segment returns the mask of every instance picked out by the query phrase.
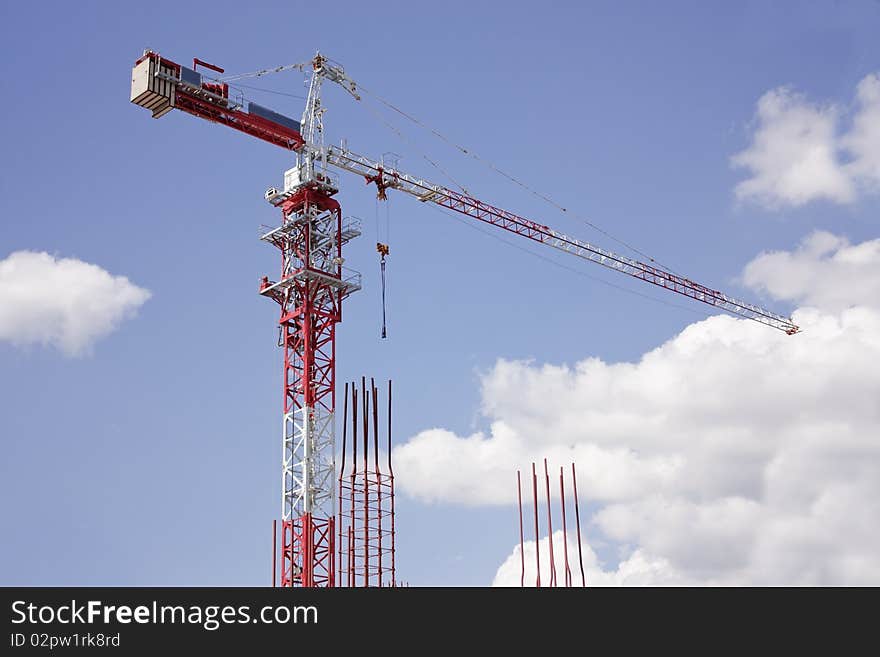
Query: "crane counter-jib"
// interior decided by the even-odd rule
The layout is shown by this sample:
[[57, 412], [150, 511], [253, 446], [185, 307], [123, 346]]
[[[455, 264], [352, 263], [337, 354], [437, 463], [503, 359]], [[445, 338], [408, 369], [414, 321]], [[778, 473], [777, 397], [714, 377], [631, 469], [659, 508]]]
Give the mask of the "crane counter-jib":
[[194, 68], [187, 68], [148, 50], [133, 66], [131, 81], [131, 102], [150, 110], [154, 118], [160, 118], [173, 109], [178, 109], [203, 119], [222, 124], [286, 149], [295, 151], [301, 149], [304, 143], [300, 130], [300, 122], [256, 103], [246, 102], [243, 96], [239, 98], [230, 97], [228, 84], [206, 80], [195, 68], [201, 60], [194, 60]]
[[[244, 98], [230, 99], [228, 84], [204, 79], [196, 69], [201, 60], [195, 59], [192, 68], [184, 67], [149, 50], [135, 64], [132, 74], [131, 101], [152, 111], [155, 119], [176, 108], [198, 117], [228, 126], [286, 149], [307, 154], [311, 158], [364, 177], [368, 183], [376, 184], [380, 198], [384, 198], [386, 189], [394, 189], [522, 236], [537, 242], [745, 318], [759, 322], [790, 334], [798, 332], [798, 327], [788, 318], [761, 307], [729, 296], [662, 268], [623, 256], [578, 239], [567, 236], [550, 228], [469, 196], [409, 175], [344, 148], [307, 143], [301, 132], [301, 122], [254, 103], [247, 103], [246, 112]], [[314, 61], [315, 73], [340, 84], [358, 100], [354, 84], [339, 67], [331, 67], [319, 54]], [[285, 190], [267, 192], [267, 199], [277, 205], [298, 187], [317, 182], [292, 169], [285, 177]], [[206, 65], [213, 70], [223, 72], [218, 67]]]

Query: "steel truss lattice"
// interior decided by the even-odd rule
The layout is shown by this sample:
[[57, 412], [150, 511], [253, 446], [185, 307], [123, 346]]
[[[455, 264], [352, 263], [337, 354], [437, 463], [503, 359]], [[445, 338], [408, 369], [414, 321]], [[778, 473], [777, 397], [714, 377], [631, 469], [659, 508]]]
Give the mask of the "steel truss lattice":
[[391, 381], [387, 384], [387, 439], [384, 457], [380, 457], [379, 391], [372, 378], [368, 388], [365, 377], [361, 381], [360, 394], [355, 383], [351, 384], [351, 398], [347, 384], [344, 406], [342, 460], [339, 476], [339, 511], [337, 528], [338, 576], [337, 585], [351, 587], [398, 587], [396, 579], [395, 516], [395, 499], [391, 441]]
[[335, 326], [341, 319], [342, 300], [360, 285], [343, 274], [342, 245], [350, 236], [344, 235], [340, 205], [327, 191], [313, 186], [304, 186], [282, 202], [282, 226], [264, 234], [262, 239], [278, 248], [281, 254], [281, 277], [276, 283], [263, 279], [260, 293], [280, 303], [281, 311], [279, 322], [284, 358], [282, 436], [282, 492], [280, 557], [282, 586], [331, 587], [335, 584], [335, 391]]

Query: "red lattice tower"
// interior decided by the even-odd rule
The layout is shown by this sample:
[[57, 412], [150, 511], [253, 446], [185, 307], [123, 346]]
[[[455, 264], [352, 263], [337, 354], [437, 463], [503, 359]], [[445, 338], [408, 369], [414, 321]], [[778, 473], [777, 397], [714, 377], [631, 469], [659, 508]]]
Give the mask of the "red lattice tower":
[[335, 364], [335, 326], [341, 320], [342, 303], [345, 296], [360, 288], [359, 275], [343, 273], [342, 245], [359, 233], [355, 225], [343, 225], [340, 205], [332, 196], [337, 190], [329, 184], [311, 182], [306, 185], [290, 185], [291, 191], [276, 196], [272, 201], [282, 209], [282, 224], [261, 237], [281, 251], [281, 276], [276, 283], [263, 278], [260, 293], [280, 303], [280, 345], [284, 348], [282, 439], [282, 507], [280, 553], [280, 586], [331, 587], [335, 585]]

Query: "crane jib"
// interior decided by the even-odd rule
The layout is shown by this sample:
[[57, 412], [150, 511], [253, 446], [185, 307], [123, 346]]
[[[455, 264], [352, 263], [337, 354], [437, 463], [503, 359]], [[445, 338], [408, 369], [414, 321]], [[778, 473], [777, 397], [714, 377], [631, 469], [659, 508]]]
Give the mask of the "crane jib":
[[565, 252], [585, 258], [591, 261], [693, 299], [760, 322], [788, 333], [797, 332], [798, 328], [790, 319], [754, 305], [729, 297], [725, 294], [668, 271], [603, 249], [560, 233], [550, 228], [460, 193], [442, 187], [442, 193], [428, 200], [438, 204]]
[[469, 196], [389, 168], [368, 158], [344, 148], [329, 147], [325, 152], [327, 162], [339, 168], [362, 176], [382, 189], [392, 188], [416, 197], [421, 201], [433, 203], [540, 243], [655, 285], [662, 288], [721, 309], [732, 314], [759, 322], [790, 334], [798, 332], [798, 327], [788, 318], [752, 304], [734, 298], [666, 270], [615, 253], [565, 235], [543, 225]]

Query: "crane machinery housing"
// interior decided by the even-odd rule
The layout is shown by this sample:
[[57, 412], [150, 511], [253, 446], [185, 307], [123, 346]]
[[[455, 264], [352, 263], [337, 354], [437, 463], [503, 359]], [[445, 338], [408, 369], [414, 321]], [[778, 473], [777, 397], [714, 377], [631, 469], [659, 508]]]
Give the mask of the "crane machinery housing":
[[[281, 586], [337, 587], [335, 533], [338, 509], [335, 491], [336, 325], [341, 321], [343, 300], [361, 288], [361, 275], [344, 267], [343, 246], [362, 233], [358, 220], [343, 220], [336, 180], [329, 167], [353, 173], [374, 185], [381, 200], [390, 188], [455, 212], [733, 314], [794, 335], [799, 329], [789, 318], [707, 287], [654, 263], [650, 264], [613, 252], [446, 187], [419, 178], [340, 146], [325, 145], [321, 91], [324, 80], [335, 83], [359, 101], [359, 89], [342, 67], [318, 53], [311, 61], [218, 80], [198, 72], [199, 66], [222, 75], [224, 69], [195, 58], [191, 69], [149, 50], [133, 64], [130, 102], [149, 109], [157, 119], [174, 109], [227, 126], [295, 153], [295, 165], [284, 173], [282, 189], [268, 188], [264, 198], [281, 212], [281, 224], [260, 237], [280, 250], [282, 265], [277, 282], [263, 277], [259, 292], [280, 305], [281, 345], [284, 351], [282, 421], [282, 492], [280, 560]], [[240, 78], [293, 69], [311, 74], [305, 108], [299, 121], [230, 93], [229, 82]]]

